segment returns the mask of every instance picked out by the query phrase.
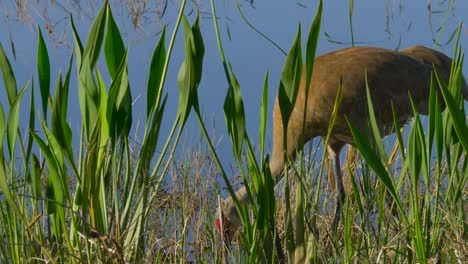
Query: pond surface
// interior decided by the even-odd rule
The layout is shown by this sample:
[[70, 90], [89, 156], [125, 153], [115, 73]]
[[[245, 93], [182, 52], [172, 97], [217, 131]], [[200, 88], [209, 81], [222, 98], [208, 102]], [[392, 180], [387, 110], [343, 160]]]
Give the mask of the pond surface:
[[[468, 18], [468, 1], [438, 1], [366, 0], [355, 1], [352, 22], [354, 45], [376, 46], [391, 49], [401, 49], [416, 45], [436, 47], [435, 40], [439, 38], [437, 49], [449, 55], [453, 54], [455, 39], [453, 35], [458, 25], [462, 26], [460, 41], [463, 51], [468, 47], [468, 30], [464, 23]], [[36, 57], [38, 24], [45, 36], [51, 62], [52, 92], [59, 70], [65, 72], [73, 45], [73, 41], [68, 18], [72, 12], [79, 34], [84, 42], [92, 21], [102, 5], [101, 1], [90, 0], [86, 1], [38, 1], [0, 2], [0, 10], [3, 14], [0, 23], [0, 40], [11, 62], [20, 88], [33, 76], [37, 85], [37, 72]], [[281, 51], [263, 38], [244, 22], [238, 12], [235, 1], [216, 0], [222, 39], [226, 55], [231, 64], [241, 86], [245, 106], [247, 131], [254, 142], [258, 142], [258, 124], [263, 82], [267, 70], [270, 77], [269, 114], [272, 110], [282, 67], [285, 57]], [[129, 76], [134, 102], [134, 120], [132, 133], [136, 141], [142, 138], [146, 105], [146, 86], [151, 56], [163, 25], [168, 23], [168, 33], [171, 33], [177, 16], [178, 4], [174, 1], [155, 1], [147, 4], [139, 0], [127, 1], [110, 1], [119, 27], [129, 50]], [[191, 3], [185, 10], [192, 22], [198, 9], [201, 13], [201, 26], [206, 50], [203, 75], [199, 90], [199, 99], [208, 127], [214, 138], [223, 163], [230, 164], [232, 159], [231, 149], [224, 123], [223, 106], [227, 85], [217, 47], [209, 1], [201, 1], [198, 6]], [[302, 24], [303, 44], [319, 1], [253, 1], [240, 1], [241, 9], [248, 20], [284, 50], [288, 50], [296, 35], [298, 23]], [[350, 27], [349, 1], [327, 0], [324, 4], [322, 25], [317, 54], [321, 54], [353, 45]], [[183, 35], [179, 34], [176, 43], [165, 88], [169, 95], [168, 107], [164, 121], [170, 124], [175, 115], [178, 97], [176, 78], [183, 56]], [[76, 69], [74, 69], [71, 82], [68, 120], [74, 133], [74, 142], [78, 143], [78, 136], [81, 120], [76, 91]], [[188, 123], [186, 136], [182, 140], [184, 150], [200, 141], [198, 122], [192, 116]], [[105, 78], [106, 84], [110, 83], [103, 58], [97, 65]], [[267, 127], [267, 153], [271, 148], [271, 121], [269, 116]], [[23, 110], [20, 124], [22, 131], [26, 131], [28, 110]], [[7, 105], [4, 87], [0, 91], [0, 101], [5, 109]], [[168, 134], [168, 128], [161, 132]], [[27, 102], [22, 108], [27, 109]], [[35, 110], [40, 117], [40, 110]], [[25, 96], [29, 98], [29, 90]]]

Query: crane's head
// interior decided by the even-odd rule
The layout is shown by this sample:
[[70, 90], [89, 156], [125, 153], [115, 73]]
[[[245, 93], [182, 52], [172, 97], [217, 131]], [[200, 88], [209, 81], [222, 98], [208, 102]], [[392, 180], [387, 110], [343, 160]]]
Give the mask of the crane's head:
[[224, 235], [227, 242], [232, 241], [237, 231], [241, 225], [241, 221], [237, 211], [234, 204], [232, 197], [229, 197], [221, 202], [221, 209], [216, 209], [215, 222], [216, 226], [220, 234]]

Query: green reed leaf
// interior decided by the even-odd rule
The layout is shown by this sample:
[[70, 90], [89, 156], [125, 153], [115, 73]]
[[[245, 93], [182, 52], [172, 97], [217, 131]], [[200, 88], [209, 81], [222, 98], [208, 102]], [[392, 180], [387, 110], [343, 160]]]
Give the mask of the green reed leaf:
[[239, 84], [233, 72], [231, 67], [229, 67], [231, 83], [224, 101], [224, 111], [226, 124], [231, 140], [233, 144], [233, 151], [237, 159], [241, 157], [245, 133], [245, 112]]
[[161, 84], [164, 67], [164, 65], [166, 58], [165, 35], [166, 33], [166, 24], [163, 28], [159, 41], [153, 52], [153, 53], [150, 65], [149, 75], [147, 87], [147, 113], [146, 118], [149, 119], [151, 115], [151, 113], [155, 111], [155, 107], [160, 107], [155, 104], [160, 102], [161, 91], [159, 91]]
[[[468, 128], [466, 122], [465, 114], [463, 108], [458, 108], [458, 104], [455, 99], [450, 92], [447, 86], [444, 82], [442, 78], [439, 74], [437, 70], [435, 70], [437, 80], [442, 94], [449, 112], [456, 133], [465, 151], [468, 151]], [[457, 78], [461, 78], [461, 70], [459, 70], [457, 74]]]
[[26, 89], [29, 85], [29, 81], [20, 91], [16, 97], [15, 100], [11, 106], [10, 110], [8, 114], [8, 118], [6, 130], [7, 139], [7, 143], [9, 154], [10, 159], [14, 159], [14, 150], [16, 142], [18, 132], [19, 118], [20, 110], [20, 106], [22, 99], [22, 97]]
[[39, 160], [35, 154], [33, 154], [32, 159], [32, 175], [31, 184], [32, 194], [34, 197], [41, 198], [42, 196], [42, 183], [41, 179], [42, 173], [42, 169]]
[[38, 74], [40, 91], [41, 97], [43, 116], [45, 121], [47, 122], [47, 104], [49, 99], [50, 89], [50, 64], [49, 57], [47, 49], [40, 27], [38, 27], [38, 41], [37, 56]]
[[106, 10], [108, 6], [108, 1], [106, 0], [103, 5], [103, 6], [96, 17], [94, 21], [88, 34], [86, 45], [84, 49], [83, 58], [88, 60], [90, 68], [94, 69], [100, 54], [100, 51], [104, 37], [104, 33], [106, 17]]
[[298, 29], [295, 40], [287, 56], [283, 69], [281, 77], [280, 84], [278, 92], [278, 100], [284, 127], [284, 129], [287, 129], [287, 125], [291, 114], [295, 104], [298, 92], [301, 79], [302, 69], [302, 59], [301, 36], [301, 27], [299, 23]]
[[78, 65], [77, 70], [79, 73], [81, 66], [81, 62], [83, 54], [83, 48], [82, 43], [77, 32], [74, 22], [72, 14], [70, 14], [70, 23], [72, 30], [74, 41], [74, 51], [76, 52], [77, 64]]
[[17, 86], [16, 79], [14, 74], [10, 63], [1, 43], [0, 44], [0, 67], [2, 72], [4, 85], [8, 99], [10, 105], [14, 103], [17, 95]]
[[315, 57], [318, 40], [320, 33], [321, 24], [322, 12], [323, 5], [322, 0], [320, 0], [315, 16], [310, 28], [306, 46], [306, 80], [305, 84], [306, 90], [306, 94], [308, 94], [313, 70], [313, 65]]
[[396, 203], [405, 222], [408, 222], [404, 215], [405, 211], [403, 209], [402, 204], [398, 195], [395, 190], [392, 178], [390, 176], [386, 170], [384, 165], [373, 150], [368, 142], [364, 138], [360, 133], [356, 127], [347, 120], [349, 126], [355, 143], [361, 154], [366, 161], [367, 164], [373, 169], [375, 173], [385, 186], [393, 198]]
[[191, 27], [184, 15], [182, 18], [182, 23], [184, 28], [185, 44], [185, 57], [179, 72], [177, 80], [179, 88], [179, 99], [178, 114], [183, 127], [187, 119], [190, 111], [193, 106], [198, 111], [198, 96], [197, 89], [202, 75], [202, 71], [204, 52], [204, 46], [199, 27], [199, 18], [198, 15], [192, 27]]
[[123, 57], [124, 59], [125, 49], [124, 44], [119, 30], [117, 26], [112, 13], [111, 8], [107, 8], [107, 30], [104, 43], [104, 50], [107, 67], [109, 71], [111, 77], [113, 80], [119, 66], [122, 62]]

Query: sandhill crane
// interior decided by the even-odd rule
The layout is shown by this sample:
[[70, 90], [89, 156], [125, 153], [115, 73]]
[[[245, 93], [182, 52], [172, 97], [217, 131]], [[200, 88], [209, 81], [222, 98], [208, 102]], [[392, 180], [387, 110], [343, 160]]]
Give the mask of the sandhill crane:
[[[360, 47], [343, 49], [319, 56], [315, 60], [308, 98], [307, 109], [305, 109], [305, 72], [303, 72], [297, 99], [289, 122], [287, 138], [287, 150], [283, 146], [283, 127], [279, 105], [276, 98], [273, 115], [273, 149], [270, 161], [270, 166], [273, 179], [277, 182], [285, 167], [284, 150], [293, 160], [300, 147], [313, 138], [317, 136], [325, 137], [328, 129], [335, 100], [341, 80], [343, 91], [341, 105], [327, 147], [328, 155], [333, 163], [332, 170], [336, 185], [335, 197], [336, 201], [336, 209], [332, 227], [335, 228], [338, 223], [342, 204], [345, 198], [345, 192], [343, 187], [339, 153], [343, 146], [347, 144], [355, 145], [346, 120], [347, 117], [362, 133], [368, 132], [369, 113], [367, 103], [365, 75], [367, 72], [367, 80], [374, 106], [379, 128], [382, 136], [392, 133], [393, 117], [391, 103], [395, 106], [400, 125], [404, 125], [413, 115], [409, 93], [420, 114], [428, 114], [428, 109], [431, 74], [434, 64], [444, 81], [448, 83], [452, 59], [437, 51], [421, 46], [416, 46], [398, 52], [374, 47]], [[232, 238], [235, 231], [242, 225], [231, 196], [223, 201], [222, 217], [227, 238]], [[246, 189], [242, 187], [235, 194], [241, 203], [248, 200]], [[468, 89], [464, 81], [462, 91], [464, 99], [468, 101]], [[216, 218], [217, 227], [220, 231], [220, 218], [219, 213]], [[306, 111], [305, 126], [303, 131], [304, 111]]]

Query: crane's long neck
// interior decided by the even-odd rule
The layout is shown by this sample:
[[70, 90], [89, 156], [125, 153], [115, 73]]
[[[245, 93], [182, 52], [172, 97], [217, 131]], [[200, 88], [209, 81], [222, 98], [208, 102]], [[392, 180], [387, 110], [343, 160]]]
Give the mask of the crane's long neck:
[[[285, 164], [284, 162], [284, 158], [282, 153], [277, 153], [274, 151], [270, 160], [269, 164], [272, 177], [275, 184], [276, 184], [278, 180], [284, 169]], [[241, 188], [235, 192], [235, 194], [240, 203], [247, 203], [248, 201], [248, 195], [247, 191], [245, 187]], [[229, 199], [231, 198], [230, 196]]]

